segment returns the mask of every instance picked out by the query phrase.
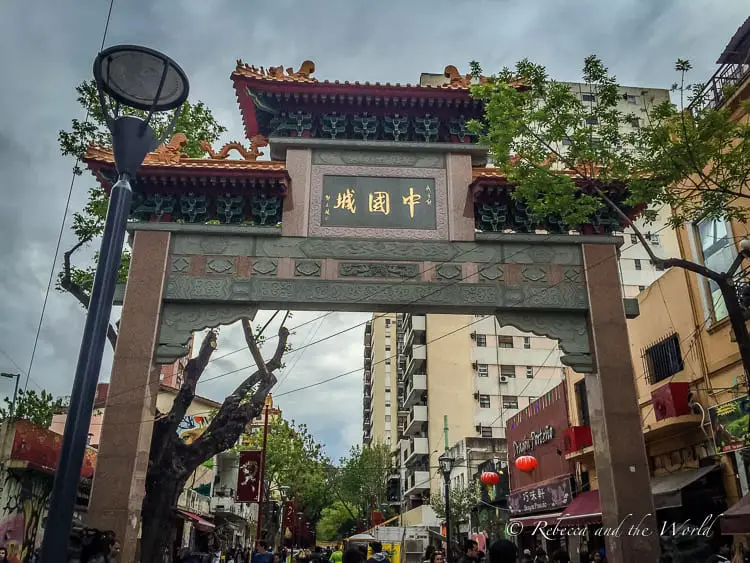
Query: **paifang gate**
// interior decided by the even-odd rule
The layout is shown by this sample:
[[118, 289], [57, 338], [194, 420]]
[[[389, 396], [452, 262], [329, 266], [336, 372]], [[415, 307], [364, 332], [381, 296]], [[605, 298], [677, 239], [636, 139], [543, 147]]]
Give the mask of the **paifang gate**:
[[[114, 530], [127, 541], [137, 536], [154, 405], [155, 364], [170, 363], [186, 354], [191, 332], [234, 322], [264, 309], [495, 314], [500, 323], [559, 340], [565, 365], [597, 376], [589, 398], [605, 527], [615, 527], [629, 514], [654, 514], [645, 449], [640, 440], [641, 425], [632, 373], [625, 314], [637, 315], [637, 307], [621, 298], [617, 259], [619, 221], [605, 213], [573, 234], [553, 218], [536, 224], [510, 196], [512, 188], [487, 162], [487, 153], [466, 130], [466, 120], [481, 115], [482, 109], [469, 95], [469, 80], [447, 67], [443, 85], [423, 86], [320, 82], [311, 77], [312, 63], [304, 63], [298, 73], [275, 68], [265, 71], [239, 63], [232, 75], [250, 148], [234, 142], [217, 151], [206, 145], [207, 158], [187, 159], [180, 152], [187, 139], [180, 134], [148, 156], [137, 178], [130, 228], [133, 251], [109, 393], [120, 398], [108, 407], [101, 440], [114, 445], [100, 451], [96, 478], [131, 485], [94, 489], [90, 510], [91, 523]], [[610, 561], [654, 560], [657, 539], [646, 537], [608, 538]], [[107, 189], [114, 176], [112, 153], [93, 146], [85, 159]], [[144, 414], [136, 432], [123, 433], [117, 419], [131, 420], [135, 410]], [[257, 160], [267, 144], [272, 160]], [[231, 149], [238, 151], [240, 159], [228, 159]]]

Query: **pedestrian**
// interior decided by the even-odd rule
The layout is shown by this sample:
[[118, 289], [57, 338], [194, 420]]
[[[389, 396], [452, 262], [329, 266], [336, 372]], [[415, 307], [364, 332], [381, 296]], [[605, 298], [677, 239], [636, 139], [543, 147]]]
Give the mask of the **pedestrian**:
[[471, 539], [465, 539], [463, 545], [463, 554], [459, 562], [460, 563], [477, 563], [478, 555], [478, 543]]
[[516, 546], [511, 542], [501, 538], [492, 544], [489, 549], [489, 563], [515, 563], [517, 553]]
[[120, 542], [115, 539], [112, 544], [109, 555], [107, 559], [108, 563], [119, 563], [120, 560], [121, 550]]
[[709, 558], [709, 563], [730, 563], [731, 551], [731, 544], [724, 543], [720, 546], [717, 553]]
[[263, 541], [259, 541], [257, 544], [257, 548], [256, 552], [252, 557], [252, 563], [273, 563], [274, 558], [272, 553], [268, 552], [268, 546], [267, 542]]
[[7, 563], [9, 562], [7, 548], [3, 547], [1, 548], [0, 549], [0, 563]]
[[476, 561], [479, 563], [483, 563], [485, 559], [486, 555], [485, 552], [481, 551], [477, 551], [477, 556]]
[[558, 550], [552, 554], [551, 559], [551, 563], [571, 563], [570, 557], [566, 551]]
[[360, 550], [356, 548], [350, 548], [342, 553], [342, 558], [341, 563], [364, 563], [364, 558]]
[[445, 563], [445, 557], [442, 551], [434, 551], [431, 558], [430, 563]]
[[373, 553], [372, 558], [368, 559], [367, 563], [391, 563], [387, 555], [383, 550], [381, 542], [371, 542], [369, 545]]
[[547, 555], [543, 548], [539, 547], [538, 547], [535, 554], [534, 563], [548, 563], [548, 560]]
[[342, 563], [343, 555], [343, 553], [341, 549], [341, 546], [337, 544], [335, 547], [335, 549], [331, 554], [329, 558], [329, 562], [332, 563]]
[[531, 550], [529, 548], [525, 548], [520, 559], [520, 563], [533, 563], [532, 554]]
[[434, 545], [431, 544], [427, 546], [423, 559], [423, 563], [432, 563], [434, 553], [436, 552]]

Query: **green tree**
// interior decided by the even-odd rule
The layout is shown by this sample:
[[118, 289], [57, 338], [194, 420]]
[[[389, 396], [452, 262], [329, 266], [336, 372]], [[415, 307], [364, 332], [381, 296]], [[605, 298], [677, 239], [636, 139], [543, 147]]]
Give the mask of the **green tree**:
[[[687, 84], [690, 62], [678, 59], [675, 67], [680, 79], [672, 88], [679, 105], [667, 100], [659, 103], [642, 95], [641, 104], [626, 112], [618, 83], [599, 58], [592, 56], [585, 58], [582, 77], [596, 101], [584, 101], [565, 84], [551, 79], [544, 67], [526, 60], [472, 86], [472, 95], [484, 104], [484, 117], [469, 126], [489, 148], [493, 162], [514, 186], [513, 196], [539, 222], [548, 217], [558, 217], [567, 228], [575, 230], [601, 212], [613, 213], [616, 220], [633, 228], [635, 235], [658, 267], [680, 267], [707, 278], [715, 297], [717, 311], [723, 301], [738, 343], [745, 370], [750, 374], [750, 340], [745, 323], [748, 309], [739, 301], [734, 277], [744, 256], [715, 269], [683, 258], [658, 258], [628, 214], [635, 208], [645, 208], [644, 217], [647, 222], [653, 219], [657, 208], [668, 205], [672, 212], [672, 227], [705, 220], [728, 219], [747, 220], [750, 201], [750, 123], [736, 114], [750, 111], [750, 102], [712, 104], [701, 84]], [[482, 72], [478, 63], [472, 63], [472, 71], [477, 76]], [[732, 91], [723, 93], [726, 102]]]
[[[93, 263], [78, 267], [72, 263], [73, 255], [99, 237], [103, 231], [108, 201], [107, 195], [99, 185], [93, 185], [88, 192], [88, 201], [82, 210], [73, 214], [72, 229], [77, 242], [63, 254], [63, 268], [58, 277], [56, 288], [73, 296], [84, 308], [88, 307], [98, 255], [94, 255]], [[58, 141], [62, 155], [75, 157], [76, 161], [74, 173], [80, 176], [83, 172], [80, 164], [90, 145], [110, 148], [111, 140], [99, 102], [96, 86], [93, 80], [84, 82], [76, 88], [78, 101], [87, 112], [89, 120], [73, 119], [69, 130], [59, 132]], [[188, 140], [182, 151], [185, 156], [199, 158], [206, 155], [200, 145], [200, 141], [215, 142], [226, 129], [216, 121], [211, 110], [201, 102], [194, 103], [185, 102], [175, 127], [175, 133], [184, 133]], [[151, 123], [158, 138], [166, 129], [169, 122], [169, 114], [157, 113], [152, 116]], [[126, 248], [123, 253], [119, 274], [122, 283], [127, 279], [131, 252]], [[110, 325], [107, 336], [114, 349], [118, 330]], [[123, 114], [145, 117], [145, 112], [123, 108]]]
[[[320, 518], [323, 511], [330, 503], [331, 490], [328, 469], [330, 462], [324, 453], [322, 446], [316, 442], [306, 425], [288, 421], [280, 417], [269, 420], [266, 451], [265, 493], [269, 493], [271, 488], [286, 487], [287, 497], [296, 499], [299, 509], [304, 511], [309, 522], [314, 525]], [[262, 448], [263, 432], [262, 428], [250, 435], [247, 445], [241, 448], [258, 449]], [[279, 526], [273, 526], [267, 514], [265, 520], [268, 525], [263, 537], [272, 544]], [[264, 507], [270, 507], [270, 503], [266, 503]]]
[[43, 390], [38, 395], [35, 390], [26, 391], [18, 389], [15, 405], [10, 397], [4, 397], [4, 405], [0, 407], [0, 422], [19, 420], [26, 420], [35, 425], [44, 428], [50, 428], [54, 415], [65, 412], [65, 398], [54, 398], [52, 394]]
[[357, 522], [351, 517], [354, 507], [347, 506], [341, 501], [336, 501], [332, 505], [327, 507], [322, 510], [321, 517], [317, 524], [316, 531], [316, 538], [322, 541], [331, 541], [343, 539], [348, 536], [351, 529], [357, 527]]
[[350, 510], [350, 516], [359, 523], [368, 522], [372, 503], [377, 508], [381, 506], [387, 502], [387, 483], [389, 475], [393, 472], [392, 458], [389, 446], [384, 444], [376, 444], [369, 446], [355, 446], [351, 448], [349, 455], [341, 460], [340, 467], [337, 472], [334, 494], [344, 507]]
[[[455, 541], [459, 533], [460, 523], [469, 519], [472, 511], [476, 507], [479, 502], [479, 494], [477, 488], [473, 483], [466, 487], [454, 487], [450, 489], [450, 516], [452, 539]], [[444, 519], [446, 518], [444, 495], [442, 492], [439, 494], [434, 494], [430, 495], [429, 503], [439, 518]]]

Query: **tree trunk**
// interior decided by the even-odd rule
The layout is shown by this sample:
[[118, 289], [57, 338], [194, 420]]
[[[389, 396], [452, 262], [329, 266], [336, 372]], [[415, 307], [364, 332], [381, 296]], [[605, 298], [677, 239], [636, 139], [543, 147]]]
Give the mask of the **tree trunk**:
[[163, 563], [165, 549], [171, 550], [173, 539], [173, 523], [176, 517], [175, 510], [175, 503], [185, 485], [186, 480], [168, 472], [164, 472], [152, 483], [144, 500], [142, 510], [141, 563]]
[[726, 306], [732, 329], [734, 333], [744, 370], [746, 381], [742, 384], [747, 384], [747, 377], [750, 372], [750, 335], [748, 331], [744, 314], [741, 308], [737, 292], [735, 287], [730, 279], [726, 279], [721, 282], [717, 282]]

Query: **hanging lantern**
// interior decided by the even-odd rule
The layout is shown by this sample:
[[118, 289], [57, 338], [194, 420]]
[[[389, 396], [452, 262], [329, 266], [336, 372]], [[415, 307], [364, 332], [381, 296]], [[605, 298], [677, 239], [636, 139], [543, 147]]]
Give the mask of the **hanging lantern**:
[[528, 455], [519, 457], [515, 460], [515, 464], [518, 469], [525, 472], [530, 472], [537, 468], [538, 464], [537, 459], [533, 456]]
[[490, 486], [494, 486], [500, 483], [500, 475], [496, 472], [483, 472], [481, 476], [481, 482], [486, 485]]

